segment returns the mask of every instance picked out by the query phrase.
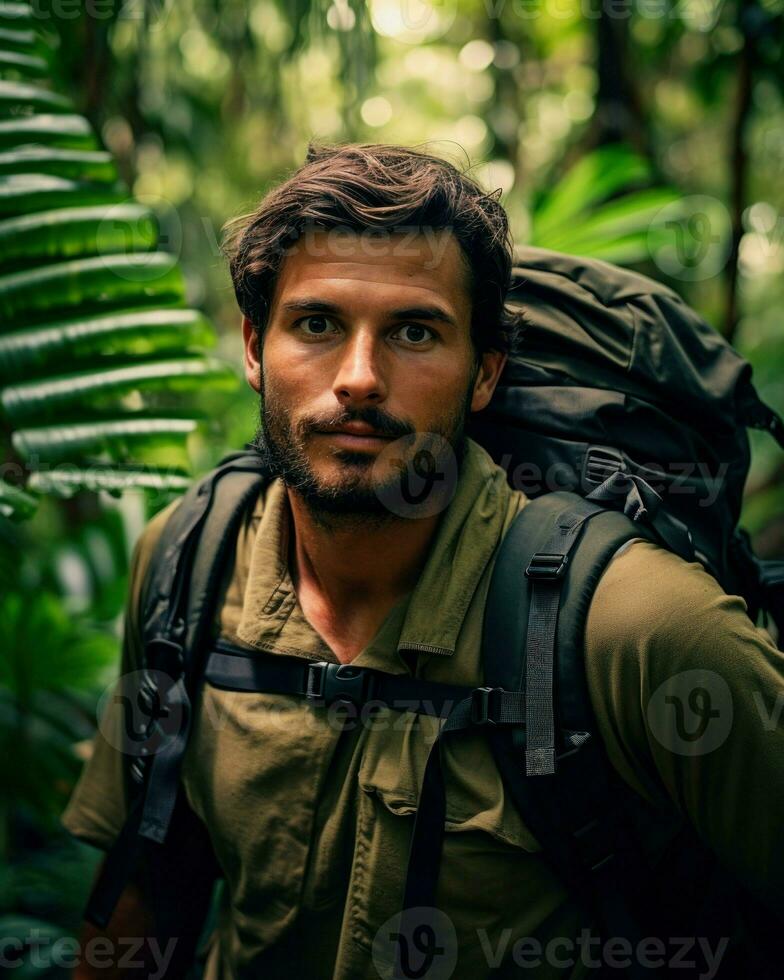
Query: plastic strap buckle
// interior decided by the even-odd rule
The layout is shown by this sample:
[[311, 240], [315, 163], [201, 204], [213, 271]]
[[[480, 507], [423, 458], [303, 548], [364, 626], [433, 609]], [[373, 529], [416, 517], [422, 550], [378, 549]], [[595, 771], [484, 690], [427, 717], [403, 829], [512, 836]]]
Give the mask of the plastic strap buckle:
[[150, 669], [159, 670], [174, 679], [182, 675], [184, 666], [183, 645], [164, 636], [157, 636], [147, 642], [145, 651], [147, 663]]
[[305, 696], [310, 700], [322, 702], [327, 706], [337, 701], [351, 702], [358, 707], [368, 700], [374, 685], [375, 678], [367, 669], [323, 661], [308, 664], [306, 678]]
[[470, 717], [472, 725], [478, 726], [498, 724], [497, 720], [489, 715], [496, 714], [497, 702], [492, 696], [496, 692], [500, 692], [504, 688], [484, 686], [474, 689], [471, 693]]
[[526, 577], [538, 580], [552, 580], [560, 578], [564, 573], [568, 560], [568, 556], [563, 554], [537, 553], [532, 556], [525, 573]]
[[582, 488], [587, 492], [599, 486], [615, 473], [625, 471], [626, 465], [623, 455], [616, 449], [612, 447], [597, 445], [592, 445], [587, 448], [584, 459], [581, 477]]

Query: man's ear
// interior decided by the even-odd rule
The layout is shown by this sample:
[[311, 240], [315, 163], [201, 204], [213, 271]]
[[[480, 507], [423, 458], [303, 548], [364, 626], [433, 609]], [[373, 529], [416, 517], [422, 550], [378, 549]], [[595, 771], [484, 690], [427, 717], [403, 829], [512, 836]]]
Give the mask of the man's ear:
[[489, 403], [507, 360], [508, 355], [504, 352], [494, 351], [487, 351], [482, 354], [476, 375], [473, 388], [470, 411], [476, 412], [485, 408]]
[[261, 370], [260, 349], [260, 343], [256, 329], [248, 317], [243, 316], [242, 323], [242, 328], [244, 347], [244, 363], [246, 380], [255, 391], [259, 394], [261, 386], [260, 374]]

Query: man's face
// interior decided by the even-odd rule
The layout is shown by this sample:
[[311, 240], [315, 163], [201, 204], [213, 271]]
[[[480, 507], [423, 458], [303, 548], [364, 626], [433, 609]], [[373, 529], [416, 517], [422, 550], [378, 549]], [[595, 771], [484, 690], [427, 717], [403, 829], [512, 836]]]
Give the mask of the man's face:
[[470, 337], [471, 304], [461, 248], [449, 232], [385, 233], [371, 239], [367, 234], [319, 229], [304, 236], [284, 259], [272, 300], [259, 363], [254, 330], [246, 317], [243, 321], [248, 382], [262, 395], [262, 425], [256, 441], [277, 474], [317, 513], [383, 515], [383, 490], [401, 481], [401, 447], [408, 462], [423, 445], [443, 447], [459, 461], [464, 447], [464, 426], [468, 411], [481, 409], [488, 403], [506, 357], [488, 352], [478, 364]]

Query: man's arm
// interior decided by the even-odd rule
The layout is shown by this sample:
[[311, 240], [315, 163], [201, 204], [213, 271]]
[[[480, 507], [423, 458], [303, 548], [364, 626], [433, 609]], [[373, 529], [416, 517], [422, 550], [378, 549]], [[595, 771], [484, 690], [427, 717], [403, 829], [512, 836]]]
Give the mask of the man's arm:
[[[106, 708], [79, 780], [61, 817], [61, 822], [71, 835], [105, 851], [109, 850], [120, 833], [128, 811], [129, 763], [134, 760], [122, 751], [129, 741], [122, 734], [126, 722], [121, 701], [112, 697], [107, 700]], [[140, 960], [141, 953], [131, 954], [131, 940], [153, 935], [148, 903], [139, 884], [141, 871], [123, 892], [107, 929], [103, 933], [87, 922], [82, 927], [80, 964], [75, 973], [75, 977], [134, 977], [137, 973], [117, 965], [119, 961]], [[141, 613], [142, 589], [151, 556], [164, 525], [178, 499], [156, 515], [148, 524], [133, 550], [129, 573], [129, 588], [126, 603], [119, 676], [114, 694], [120, 694], [122, 677], [142, 666]], [[95, 948], [104, 952], [87, 958], [88, 951]], [[88, 959], [115, 966], [92, 966]], [[126, 941], [120, 949], [116, 943], [124, 936]], [[149, 953], [149, 944], [144, 944], [143, 949]], [[99, 937], [105, 937], [107, 941], [101, 944]]]
[[779, 840], [784, 819], [784, 654], [775, 647], [769, 634], [751, 623], [742, 597], [726, 595], [713, 578], [695, 563], [689, 563], [649, 542], [636, 542], [610, 563], [597, 587], [586, 623], [586, 665], [590, 696], [610, 759], [625, 781], [651, 801], [669, 799], [687, 817], [720, 860], [763, 905], [780, 916], [784, 910], [784, 851]]

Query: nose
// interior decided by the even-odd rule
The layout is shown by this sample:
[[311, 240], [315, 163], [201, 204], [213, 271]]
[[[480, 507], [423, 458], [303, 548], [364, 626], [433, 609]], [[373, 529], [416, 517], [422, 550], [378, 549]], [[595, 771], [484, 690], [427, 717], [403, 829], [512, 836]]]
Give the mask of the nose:
[[333, 386], [333, 391], [338, 401], [345, 407], [381, 403], [387, 396], [387, 390], [380, 362], [379, 340], [369, 331], [358, 331], [355, 335], [351, 336], [342, 348], [340, 362]]

